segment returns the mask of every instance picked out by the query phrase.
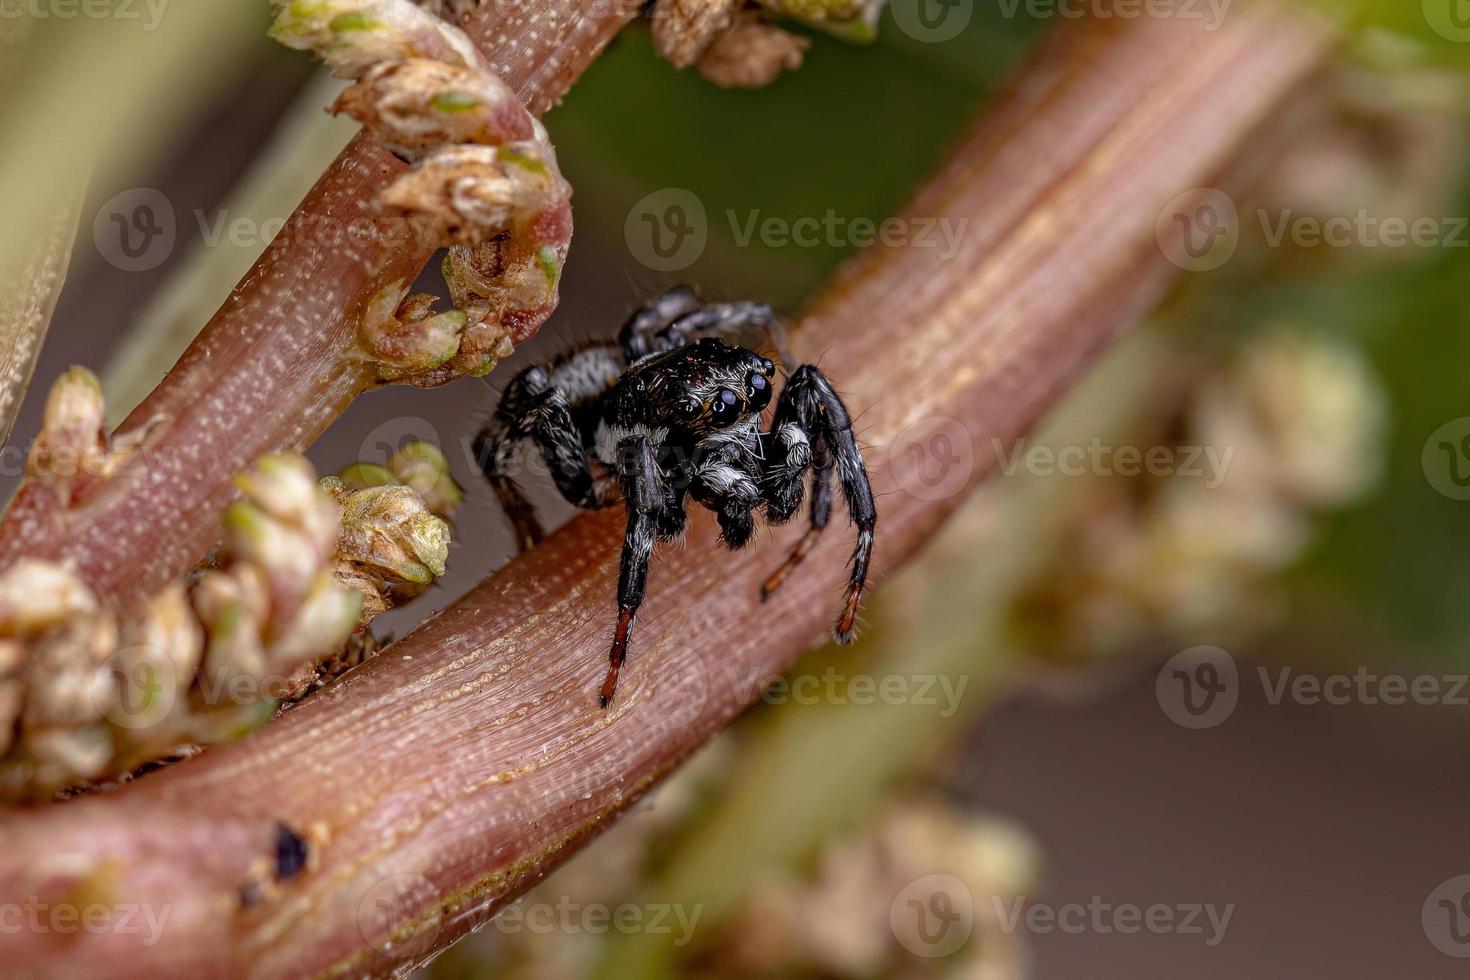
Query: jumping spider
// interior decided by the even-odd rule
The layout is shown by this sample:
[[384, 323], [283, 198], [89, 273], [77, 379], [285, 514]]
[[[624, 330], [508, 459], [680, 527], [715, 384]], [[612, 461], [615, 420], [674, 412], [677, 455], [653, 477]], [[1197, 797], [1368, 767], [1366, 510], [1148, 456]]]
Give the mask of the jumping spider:
[[678, 538], [686, 527], [686, 496], [716, 513], [723, 543], [733, 549], [749, 543], [759, 510], [771, 526], [787, 522], [803, 504], [805, 475], [811, 470], [810, 527], [789, 557], [761, 586], [763, 602], [812, 549], [830, 517], [834, 470], [857, 532], [845, 602], [833, 631], [838, 642], [850, 643], [869, 565], [876, 515], [869, 482], [845, 406], [821, 372], [810, 364], [795, 369], [776, 404], [769, 432], [760, 430], [761, 414], [771, 401], [775, 365], [763, 355], [724, 340], [769, 334], [774, 319], [770, 307], [756, 303], [703, 304], [688, 287], [675, 287], [627, 319], [617, 341], [585, 342], [545, 365], [526, 368], [509, 383], [492, 418], [475, 440], [476, 459], [506, 513], [522, 551], [544, 535], [533, 508], [511, 478], [517, 446], [527, 439], [540, 449], [561, 494], [575, 506], [588, 509], [614, 505], [619, 487], [628, 517], [618, 585], [618, 617], [600, 701], [604, 709], [612, 699], [634, 621], [644, 595], [653, 542]]

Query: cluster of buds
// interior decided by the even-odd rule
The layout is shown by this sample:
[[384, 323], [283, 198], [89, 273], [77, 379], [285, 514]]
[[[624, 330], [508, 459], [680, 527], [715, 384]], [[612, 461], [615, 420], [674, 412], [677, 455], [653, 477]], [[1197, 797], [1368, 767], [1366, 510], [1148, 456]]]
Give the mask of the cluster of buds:
[[[712, 977], [771, 975], [859, 978], [875, 976], [1004, 977], [1021, 975], [1026, 952], [1013, 930], [1007, 929], [999, 911], [1021, 901], [1034, 884], [1039, 860], [1036, 845], [1021, 829], [1003, 820], [966, 813], [937, 800], [924, 798], [899, 802], [881, 810], [864, 830], [828, 845], [810, 876], [771, 878], [755, 888], [708, 958]], [[913, 908], [943, 910], [965, 925], [930, 934], [931, 922], [913, 914]]]
[[243, 497], [226, 511], [221, 559], [189, 585], [177, 582], [125, 612], [105, 608], [68, 565], [22, 559], [0, 574], [0, 650], [0, 798], [41, 798], [64, 787], [125, 772], [187, 746], [233, 739], [267, 719], [296, 670], [339, 649], [357, 623], [361, 597], [335, 581], [333, 563], [339, 527], [337, 505], [316, 483], [309, 464], [294, 455], [267, 456], [236, 480]]
[[462, 492], [449, 475], [447, 461], [440, 450], [431, 444], [419, 442], [404, 447], [383, 466], [359, 463], [320, 481], [341, 507], [342, 527], [336, 554], [336, 580], [360, 592], [363, 597], [360, 624], [363, 628], [380, 613], [423, 592], [446, 568], [451, 531], [447, 521], [462, 500]]
[[1197, 459], [1191, 471], [1095, 477], [1083, 503], [1066, 520], [1065, 545], [1017, 603], [1016, 622], [1036, 650], [1066, 661], [1108, 655], [1149, 636], [1240, 641], [1277, 622], [1285, 612], [1278, 576], [1302, 556], [1323, 513], [1350, 504], [1373, 486], [1383, 467], [1386, 421], [1385, 398], [1358, 350], [1293, 327], [1270, 327], [1226, 363], [1204, 366], [1165, 362], [1172, 382], [1188, 376], [1187, 393], [1173, 410], [1147, 422], [1155, 432], [1178, 434], [1173, 460]]
[[[418, 442], [405, 447], [383, 467], [358, 466], [319, 483], [310, 465], [298, 455], [271, 454], [235, 478], [241, 497], [224, 511], [222, 545], [208, 566], [128, 609], [107, 608], [70, 565], [25, 558], [0, 571], [0, 799], [43, 798], [63, 788], [131, 772], [139, 766], [202, 745], [235, 739], [270, 719], [279, 704], [319, 681], [318, 662], [364, 646], [348, 641], [389, 605], [420, 592], [445, 570], [449, 539], [448, 516], [462, 499], [437, 448]], [[129, 452], [109, 445], [102, 431], [103, 406], [96, 378], [75, 368], [54, 385], [31, 466], [70, 501], [88, 486], [77, 478], [100, 479]], [[62, 457], [88, 461], [85, 467], [59, 465]]]
[[658, 52], [678, 69], [694, 66], [707, 80], [726, 88], [760, 88], [775, 80], [782, 72], [799, 68], [810, 41], [771, 24], [767, 18], [773, 16], [795, 19], [853, 42], [872, 41], [883, 0], [761, 0], [757, 4], [744, 0], [659, 0], [651, 12], [653, 37]]
[[464, 33], [410, 0], [280, 0], [272, 35], [288, 46], [317, 53], [337, 75], [355, 80], [332, 108], [361, 122], [380, 143], [414, 166], [382, 191], [378, 202], [386, 215], [406, 220], [420, 242], [449, 249], [444, 268], [456, 309], [436, 314], [432, 295], [408, 293], [410, 282], [389, 283], [370, 301], [362, 316], [358, 338], [384, 380], [432, 387], [465, 376], [484, 376], [518, 343], [534, 333], [554, 309], [571, 233], [570, 188], [561, 174], [546, 130], [487, 65]]

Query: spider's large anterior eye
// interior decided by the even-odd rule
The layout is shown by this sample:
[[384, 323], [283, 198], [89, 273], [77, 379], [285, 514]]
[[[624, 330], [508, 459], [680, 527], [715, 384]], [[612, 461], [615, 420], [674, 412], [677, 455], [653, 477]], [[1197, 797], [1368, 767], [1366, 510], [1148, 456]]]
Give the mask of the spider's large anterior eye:
[[711, 422], [717, 428], [727, 427], [737, 421], [741, 413], [739, 405], [740, 399], [736, 393], [728, 389], [722, 388], [715, 392], [711, 400], [709, 410]]
[[750, 411], [761, 412], [770, 402], [772, 390], [770, 380], [761, 373], [751, 373], [747, 380], [747, 389]]

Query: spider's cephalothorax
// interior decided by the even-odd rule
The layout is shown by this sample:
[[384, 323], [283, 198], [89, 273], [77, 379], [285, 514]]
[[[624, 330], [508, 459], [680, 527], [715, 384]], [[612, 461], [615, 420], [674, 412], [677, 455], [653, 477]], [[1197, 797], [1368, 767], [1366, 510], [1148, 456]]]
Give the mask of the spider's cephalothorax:
[[547, 365], [526, 368], [509, 383], [491, 421], [475, 440], [477, 459], [510, 520], [522, 550], [540, 540], [543, 532], [532, 508], [511, 478], [517, 445], [526, 439], [538, 446], [562, 495], [579, 508], [599, 508], [616, 503], [619, 488], [628, 516], [618, 587], [619, 612], [601, 701], [605, 707], [614, 694], [631, 627], [643, 598], [653, 544], [683, 534], [688, 497], [716, 513], [724, 543], [738, 549], [751, 539], [758, 513], [771, 525], [787, 522], [803, 504], [805, 476], [811, 474], [810, 527], [788, 559], [761, 587], [767, 598], [810, 551], [830, 518], [835, 474], [858, 534], [845, 601], [833, 631], [839, 642], [850, 642], [871, 556], [876, 513], [868, 479], [845, 406], [819, 370], [807, 364], [792, 372], [776, 405], [768, 432], [761, 429], [761, 415], [771, 401], [776, 366], [760, 354], [724, 341], [762, 336], [773, 323], [770, 307], [757, 303], [703, 304], [687, 287], [676, 287], [630, 317], [617, 340], [582, 344]]

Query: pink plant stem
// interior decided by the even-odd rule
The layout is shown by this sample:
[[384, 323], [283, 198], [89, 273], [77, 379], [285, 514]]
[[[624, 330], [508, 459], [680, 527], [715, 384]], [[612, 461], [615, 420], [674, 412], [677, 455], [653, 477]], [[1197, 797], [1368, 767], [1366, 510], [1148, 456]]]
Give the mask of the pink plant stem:
[[[73, 560], [95, 593], [118, 607], [148, 595], [193, 565], [215, 540], [219, 512], [234, 493], [228, 477], [263, 454], [281, 448], [304, 449], [375, 379], [371, 365], [354, 355], [358, 317], [368, 299], [389, 283], [412, 281], [433, 252], [405, 238], [402, 224], [380, 221], [370, 203], [406, 167], [374, 141], [359, 135], [320, 180], [280, 234], [158, 388], [126, 419], [119, 434], [148, 427], [149, 437], [136, 463], [106, 482], [81, 506], [67, 510], [40, 481], [25, 480], [0, 527], [0, 567], [22, 556]], [[524, 3], [485, 5], [462, 24], [497, 71], [537, 115], [554, 105], [636, 10], [636, 5], [598, 0], [528, 0]]]
[[[596, 706], [612, 621], [621, 514], [611, 511], [580, 517], [336, 686], [255, 735], [105, 795], [0, 819], [0, 903], [93, 892], [172, 911], [160, 942], [148, 948], [136, 934], [0, 936], [0, 955], [12, 969], [145, 976], [378, 974], [421, 958], [482, 922], [607, 826], [631, 802], [758, 697], [763, 682], [824, 636], [835, 610], [850, 533], [839, 521], [770, 605], [757, 603], [757, 585], [803, 529], [790, 527], [737, 555], [718, 550], [707, 513], [694, 518], [688, 545], [658, 554], [617, 700], [607, 712]], [[1179, 191], [1217, 181], [1238, 151], [1256, 143], [1330, 47], [1318, 29], [1286, 15], [1237, 8], [1220, 31], [1163, 20], [1069, 25], [905, 213], [969, 224], [955, 256], [920, 247], [869, 249], [810, 308], [794, 338], [797, 356], [819, 360], [860, 413], [880, 503], [876, 568], [880, 577], [919, 547], [996, 460], [991, 440], [1014, 441], [1062, 396], [1111, 337], [1153, 304], [1174, 274], [1155, 235], [1159, 213]], [[277, 820], [314, 839], [314, 866], [245, 909], [237, 897], [252, 868], [267, 867]], [[932, 483], [936, 424], [964, 477], [941, 491]]]

